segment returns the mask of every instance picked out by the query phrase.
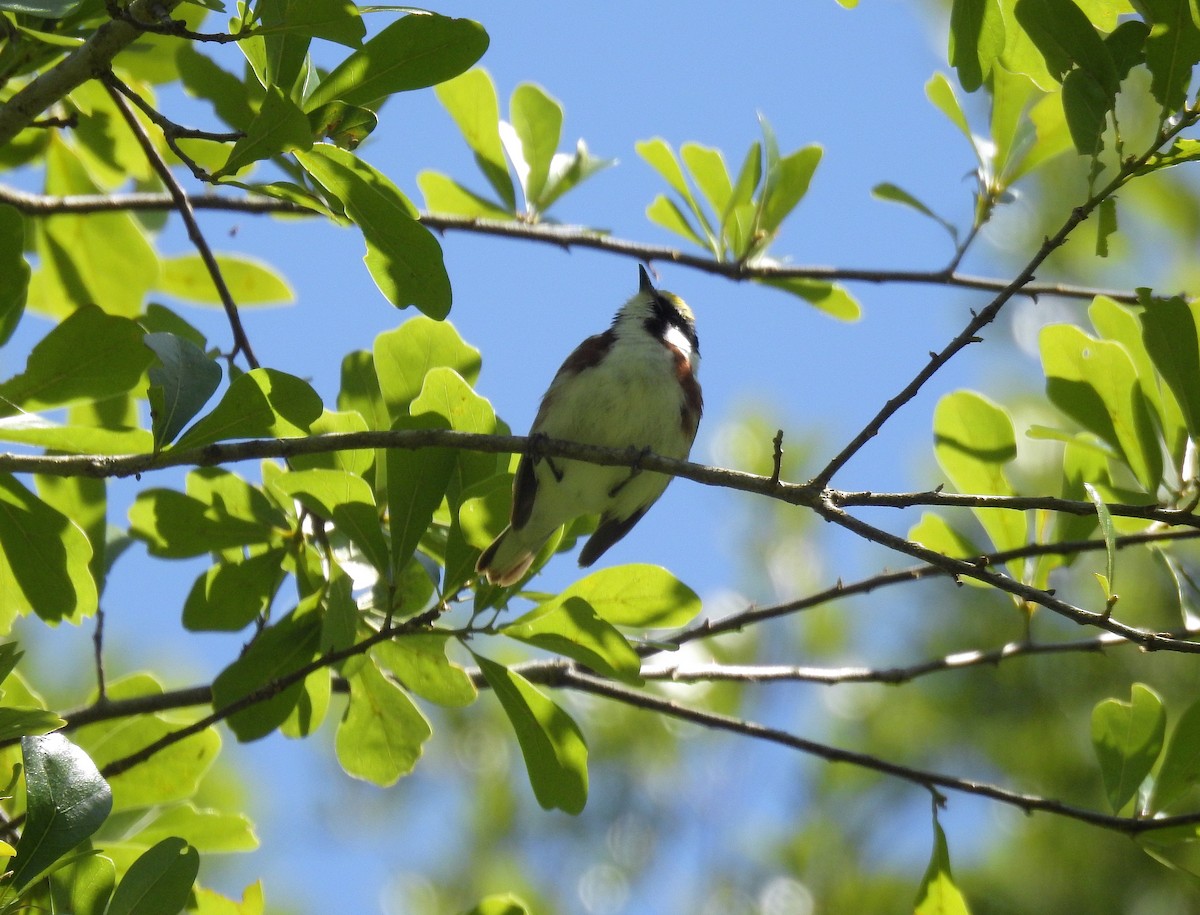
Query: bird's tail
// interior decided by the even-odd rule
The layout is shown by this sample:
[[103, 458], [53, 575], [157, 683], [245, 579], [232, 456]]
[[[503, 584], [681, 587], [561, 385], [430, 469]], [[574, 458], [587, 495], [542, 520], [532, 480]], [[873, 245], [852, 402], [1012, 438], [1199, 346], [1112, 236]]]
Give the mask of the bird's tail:
[[525, 575], [533, 562], [537, 551], [537, 547], [531, 548], [508, 525], [482, 553], [476, 565], [476, 572], [485, 576], [490, 584], [505, 587], [513, 585]]

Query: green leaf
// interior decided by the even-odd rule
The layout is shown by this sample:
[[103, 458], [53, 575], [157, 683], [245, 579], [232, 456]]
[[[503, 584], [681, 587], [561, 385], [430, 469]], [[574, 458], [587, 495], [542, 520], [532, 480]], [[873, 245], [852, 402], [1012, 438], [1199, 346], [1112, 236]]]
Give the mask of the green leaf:
[[366, 28], [354, 3], [349, 0], [265, 0], [259, 4], [263, 22], [263, 31], [269, 34], [276, 31], [290, 32], [339, 43], [352, 48], [359, 47], [366, 32]]
[[1039, 339], [1048, 396], [1052, 402], [1084, 427], [1118, 449], [1146, 492], [1154, 493], [1161, 479], [1163, 469], [1160, 445], [1151, 419], [1150, 406], [1143, 395], [1133, 362], [1120, 343], [1094, 339], [1073, 325], [1049, 325], [1042, 330]]
[[578, 727], [567, 713], [517, 672], [475, 654], [475, 659], [514, 728], [535, 796], [543, 809], [560, 809], [573, 814], [581, 813], [586, 803], [588, 783], [586, 743]]
[[1115, 554], [1116, 550], [1115, 535], [1112, 516], [1101, 495], [1092, 484], [1085, 482], [1083, 485], [1088, 497], [1096, 509], [1100, 530], [1104, 541], [1106, 554], [1106, 571], [1105, 578], [1106, 598], [1111, 598], [1115, 590]]
[[473, 65], [488, 47], [489, 37], [478, 23], [465, 19], [454, 19], [427, 13], [412, 13], [393, 22], [363, 44], [323, 79], [308, 100], [308, 110], [335, 99], [366, 107], [394, 93], [433, 86], [457, 76]]
[[0, 740], [10, 741], [26, 736], [45, 734], [61, 728], [66, 722], [53, 712], [35, 708], [16, 708], [4, 706], [0, 708]]
[[426, 209], [434, 213], [444, 213], [469, 217], [508, 221], [513, 218], [512, 212], [504, 209], [492, 201], [471, 191], [444, 174], [427, 170], [419, 173], [417, 177], [417, 183], [425, 199]]
[[[989, 495], [1011, 495], [1013, 491], [1005, 476], [1004, 465], [1016, 458], [1016, 442], [1010, 417], [1002, 408], [974, 392], [960, 391], [945, 396], [937, 404], [934, 417], [935, 455], [938, 463], [959, 492]], [[1007, 550], [1021, 545], [1027, 540], [1027, 522], [1021, 514], [1000, 509], [975, 509], [974, 513], [998, 550]]]
[[130, 391], [138, 385], [153, 358], [142, 344], [143, 332], [135, 321], [106, 314], [97, 307], [89, 305], [75, 311], [54, 328], [34, 346], [27, 360], [25, 371], [0, 384], [0, 416], [81, 402], [106, 399]]
[[374, 131], [378, 124], [378, 116], [368, 109], [358, 106], [352, 106], [340, 101], [333, 101], [309, 112], [307, 117], [312, 140], [330, 139], [337, 147], [353, 151]]
[[472, 704], [477, 696], [477, 689], [463, 668], [450, 662], [444, 653], [450, 636], [439, 633], [413, 633], [374, 645], [371, 652], [377, 663], [405, 689], [425, 699], [446, 707], [459, 708]]
[[311, 424], [321, 415], [323, 409], [319, 398], [308, 383], [299, 378], [276, 370], [259, 368], [235, 377], [216, 407], [187, 430], [174, 447], [175, 451], [194, 448], [220, 441], [265, 437], [282, 438], [303, 436], [309, 433]]
[[516, 150], [509, 150], [521, 182], [527, 204], [535, 211], [543, 210], [542, 199], [550, 169], [561, 136], [563, 113], [562, 105], [537, 85], [525, 83], [515, 88], [510, 101], [510, 114], [513, 132], [519, 142], [520, 158], [511, 154]]
[[465, 342], [451, 323], [424, 317], [416, 317], [405, 322], [395, 329], [379, 334], [374, 343], [374, 366], [383, 398], [392, 420], [408, 415], [410, 403], [420, 394], [428, 372], [437, 367], [451, 368], [472, 386], [478, 378], [481, 366], [480, 351]]
[[[636, 142], [635, 148], [639, 156], [660, 174], [685, 203], [700, 227], [704, 237], [709, 240], [698, 243], [715, 252], [716, 248], [713, 231], [706, 215], [695, 198], [673, 149], [664, 139], [655, 137], [649, 140]], [[651, 209], [661, 209], [656, 201], [651, 205]], [[687, 223], [681, 212], [680, 219]], [[652, 213], [648, 208], [647, 215]]]
[[1106, 699], [1097, 704], [1093, 710], [1091, 722], [1091, 737], [1100, 767], [1110, 808], [1114, 814], [1119, 813], [1136, 794], [1153, 767], [1162, 749], [1165, 734], [1166, 714], [1161, 700], [1153, 690], [1142, 684], [1136, 683], [1132, 685], [1130, 702], [1126, 703], [1115, 699]]
[[786, 278], [772, 279], [768, 278], [754, 281], [763, 285], [779, 289], [802, 298], [830, 316], [846, 321], [857, 321], [861, 316], [861, 306], [845, 287], [840, 284], [802, 278]]
[[0, 594], [4, 595], [0, 628], [6, 631], [16, 613], [34, 612], [45, 621], [55, 623], [65, 620], [78, 622], [96, 611], [98, 599], [97, 587], [90, 570], [92, 549], [85, 532], [64, 515], [38, 498], [10, 474], [0, 474]]
[[475, 161], [507, 209], [500, 208], [508, 218], [516, 208], [515, 194], [499, 131], [499, 105], [495, 86], [488, 72], [481, 68], [476, 68], [436, 86], [434, 90], [436, 96], [452, 117], [469, 147], [475, 155]]
[[948, 848], [944, 832], [935, 817], [934, 822], [935, 842], [930, 861], [917, 893], [914, 905], [914, 915], [969, 915], [969, 910], [965, 898], [954, 883], [951, 872]]
[[283, 548], [275, 548], [247, 557], [237, 555], [223, 559], [198, 577], [186, 599], [183, 610], [183, 626], [190, 631], [238, 631], [265, 614], [284, 577], [282, 562], [286, 552]]
[[217, 468], [202, 468], [188, 473], [186, 494], [164, 489], [151, 489], [140, 492], [129, 512], [131, 534], [146, 541], [151, 553], [162, 557], [178, 558], [250, 545], [268, 543], [280, 536], [287, 523], [286, 517], [266, 497], [262, 491], [231, 472]]
[[422, 745], [432, 734], [429, 724], [402, 689], [385, 677], [373, 661], [362, 665], [349, 677], [350, 699], [344, 716], [338, 727], [335, 742], [337, 757], [344, 770], [352, 776], [386, 787], [411, 771], [422, 752]]
[[1171, 733], [1154, 785], [1149, 807], [1153, 813], [1167, 812], [1171, 806], [1200, 782], [1200, 701], [1196, 701], [1184, 711]]
[[47, 420], [37, 413], [0, 418], [0, 440], [40, 446], [48, 450], [68, 453], [114, 455], [151, 452], [153, 441], [151, 433], [143, 429], [125, 427], [108, 429], [68, 424], [62, 425]]
[[386, 176], [345, 150], [319, 143], [309, 151], [295, 154], [302, 167], [345, 207], [346, 213], [362, 230], [367, 249], [364, 261], [375, 283], [387, 299], [397, 307], [415, 306], [431, 317], [442, 319], [450, 312], [451, 290], [442, 257], [442, 250], [434, 236], [417, 221], [417, 211]]
[[143, 342], [158, 356], [159, 364], [149, 368], [149, 398], [155, 451], [171, 442], [205, 405], [221, 383], [222, 373], [220, 366], [192, 341], [169, 333], [147, 333]]
[[319, 517], [332, 522], [335, 528], [350, 539], [361, 551], [374, 568], [386, 576], [389, 569], [389, 547], [382, 530], [380, 515], [370, 486], [360, 477], [338, 470], [315, 469], [294, 471], [281, 474], [272, 481], [272, 486], [288, 496], [295, 499]]
[[148, 850], [135, 861], [116, 888], [106, 915], [177, 915], [187, 902], [199, 869], [199, 853], [182, 838], [172, 837], [163, 840]]
[[687, 217], [673, 200], [660, 193], [645, 210], [647, 218], [654, 223], [679, 235], [701, 247], [710, 248], [709, 244], [693, 227]]
[[[947, 520], [940, 515], [929, 512], [923, 512], [919, 521], [908, 531], [907, 539], [952, 558], [971, 558], [980, 556], [985, 552], [966, 536], [951, 526]], [[971, 580], [968, 578], [963, 580], [970, 584]]]
[[1190, 3], [1185, 0], [1143, 0], [1142, 7], [1152, 28], [1145, 42], [1145, 59], [1152, 76], [1151, 92], [1166, 113], [1178, 111], [1186, 103], [1193, 67], [1200, 59], [1200, 35]]
[[965, 135], [974, 148], [974, 142], [969, 124], [949, 80], [941, 72], [932, 76], [925, 86], [925, 92], [930, 101]]
[[1117, 219], [1116, 202], [1114, 197], [1106, 197], [1101, 203], [1097, 213], [1096, 253], [1098, 257], [1107, 258], [1109, 253], [1109, 237], [1118, 230]]
[[[349, 449], [338, 451], [292, 456], [289, 464], [297, 470], [312, 469], [340, 470], [364, 478], [372, 464], [372, 452], [364, 449]], [[360, 413], [353, 411], [338, 412], [325, 410], [319, 418], [311, 424], [310, 431], [314, 435], [353, 433], [367, 431], [367, 423]]]
[[588, 602], [580, 597], [574, 596], [563, 600], [551, 600], [500, 629], [503, 634], [543, 649], [575, 659], [602, 675], [635, 685], [641, 685], [641, 660], [628, 642], [613, 625], [600, 618]]
[[[158, 268], [157, 255], [137, 220], [128, 212], [60, 213], [42, 219], [38, 250], [42, 263], [31, 279], [27, 308], [54, 317], [64, 317], [77, 308], [93, 303], [109, 314], [133, 317], [140, 313], [146, 293], [154, 286]], [[62, 142], [51, 143], [47, 151], [45, 193], [52, 195], [98, 194], [103, 191], [89, 178], [79, 158]]]
[[259, 844], [250, 820], [244, 814], [197, 808], [191, 801], [164, 809], [147, 825], [130, 838], [129, 842], [149, 847], [169, 837], [181, 838], [198, 851], [205, 853], [229, 853], [253, 851]]
[[[239, 307], [275, 303], [290, 303], [295, 301], [295, 294], [286, 281], [270, 265], [242, 255], [218, 254], [215, 259], [232, 297]], [[198, 254], [186, 254], [162, 260], [162, 268], [156, 287], [158, 291], [184, 301], [217, 306], [222, 304], [208, 269]]]
[[704, 196], [709, 205], [715, 212], [724, 213], [733, 193], [733, 186], [726, 166], [720, 150], [692, 142], [686, 142], [680, 146], [680, 155], [695, 185]]
[[0, 346], [8, 341], [20, 320], [25, 308], [31, 269], [23, 254], [25, 247], [24, 217], [15, 207], [5, 204], [0, 206]]
[[[456, 451], [445, 448], [428, 448], [413, 450], [393, 448], [386, 451], [388, 515], [390, 522], [392, 569], [394, 575], [398, 575], [411, 558], [432, 520], [434, 513], [440, 505], [458, 461]], [[425, 414], [415, 417], [399, 417], [393, 424], [393, 429], [442, 429], [450, 427], [446, 418], [434, 414]]]
[[893, 183], [885, 182], [876, 185], [872, 190], [872, 196], [878, 199], [896, 203], [909, 207], [936, 222], [950, 234], [953, 239], [957, 240], [958, 234], [957, 227], [936, 214], [930, 208], [908, 192]]
[[813, 175], [821, 159], [823, 151], [820, 146], [811, 145], [781, 158], [776, 167], [768, 169], [762, 194], [760, 228], [769, 235], [774, 235], [784, 220], [806, 194]]
[[245, 130], [254, 118], [254, 110], [250, 103], [247, 84], [238, 77], [223, 69], [211, 58], [194, 50], [190, 43], [184, 41], [175, 54], [183, 86], [192, 94], [211, 103], [220, 119], [236, 130]]
[[646, 564], [629, 564], [596, 571], [575, 582], [555, 597], [541, 605], [541, 613], [550, 613], [572, 599], [582, 599], [605, 621], [613, 625], [641, 628], [672, 628], [682, 626], [696, 617], [702, 609], [702, 602], [695, 592], [664, 568]]
[[51, 899], [56, 911], [69, 912], [73, 915], [104, 915], [115, 883], [115, 867], [112, 859], [99, 855], [83, 856], [56, 870], [50, 876]]
[[954, 0], [950, 17], [948, 61], [957, 71], [960, 83], [967, 92], [974, 92], [981, 86], [1005, 48], [1005, 30], [1001, 6], [996, 0]]
[[231, 714], [226, 720], [240, 742], [249, 742], [265, 736], [285, 721], [297, 702], [304, 687], [303, 681], [299, 680], [283, 688], [273, 685], [273, 681], [289, 676], [310, 663], [319, 651], [321, 631], [320, 614], [313, 612], [302, 613], [295, 611], [262, 631], [240, 657], [219, 674], [213, 682], [213, 709], [219, 711], [261, 690], [265, 691], [263, 700], [249, 705]]
[[1015, 6], [1016, 18], [1042, 54], [1050, 71], [1061, 81], [1074, 68], [1089, 79], [1106, 96], [1114, 97], [1119, 87], [1119, 81], [1111, 53], [1087, 16], [1072, 0], [1018, 0]]
[[[114, 812], [141, 810], [161, 804], [169, 804], [193, 797], [218, 756], [222, 741], [217, 729], [209, 727], [167, 746], [139, 765], [111, 778]], [[199, 719], [201, 715], [194, 711], [129, 716], [118, 721], [100, 722], [80, 727], [72, 735], [101, 769], [116, 761], [138, 752]], [[108, 682], [107, 697], [114, 701], [162, 696], [163, 686], [148, 674], [135, 674]]]
[[276, 156], [283, 152], [310, 149], [313, 143], [313, 136], [306, 113], [274, 85], [266, 88], [266, 94], [259, 112], [247, 127], [244, 136], [237, 140], [224, 164], [215, 174], [215, 178], [233, 175], [253, 163]]
[[82, 0], [0, 0], [0, 8], [11, 12], [25, 14], [41, 18], [62, 19], [79, 6]]
[[9, 884], [19, 892], [78, 845], [93, 835], [106, 820], [112, 808], [111, 790], [88, 755], [60, 733], [22, 738], [21, 744], [25, 775], [27, 818], [17, 848], [17, 855], [10, 863], [12, 874]]
[[1140, 317], [1145, 348], [1159, 373], [1176, 398], [1191, 438], [1200, 439], [1200, 357], [1195, 310], [1180, 297], [1154, 298], [1147, 293], [1139, 297], [1139, 302], [1143, 307]]
[[540, 209], [544, 212], [560, 197], [593, 175], [616, 164], [616, 159], [606, 159], [592, 156], [583, 140], [578, 139], [574, 154], [556, 153], [552, 158], [546, 186], [539, 199]]

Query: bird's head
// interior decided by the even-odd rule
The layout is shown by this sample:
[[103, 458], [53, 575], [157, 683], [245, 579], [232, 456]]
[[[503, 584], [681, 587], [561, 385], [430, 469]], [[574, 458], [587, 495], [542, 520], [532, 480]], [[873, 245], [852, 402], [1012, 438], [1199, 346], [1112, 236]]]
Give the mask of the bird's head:
[[693, 364], [699, 360], [699, 346], [693, 312], [683, 299], [671, 292], [655, 288], [645, 268], [639, 265], [640, 279], [638, 292], [626, 302], [618, 312], [614, 320], [614, 329], [619, 336], [629, 333], [646, 333], [658, 340], [668, 343], [682, 351]]

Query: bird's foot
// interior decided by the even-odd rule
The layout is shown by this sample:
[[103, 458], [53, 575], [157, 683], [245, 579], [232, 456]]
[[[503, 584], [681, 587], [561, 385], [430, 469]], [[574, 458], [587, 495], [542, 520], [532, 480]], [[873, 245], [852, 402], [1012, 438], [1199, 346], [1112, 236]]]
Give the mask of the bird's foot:
[[630, 446], [627, 450], [630, 458], [633, 462], [629, 469], [629, 474], [609, 491], [609, 498], [614, 497], [633, 479], [643, 471], [639, 463], [648, 455], [652, 453], [650, 447], [646, 446], [639, 449], [635, 446]]
[[535, 465], [540, 461], [544, 460], [557, 481], [561, 482], [563, 478], [563, 472], [555, 463], [552, 457], [544, 452], [545, 443], [549, 440], [547, 434], [540, 432], [529, 434], [529, 456]]

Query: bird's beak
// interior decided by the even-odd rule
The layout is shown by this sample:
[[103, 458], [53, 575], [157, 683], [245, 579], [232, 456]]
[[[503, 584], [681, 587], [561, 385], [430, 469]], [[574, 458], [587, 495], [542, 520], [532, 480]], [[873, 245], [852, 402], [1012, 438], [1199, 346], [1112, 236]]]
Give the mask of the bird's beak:
[[653, 293], [655, 290], [647, 271], [644, 266], [639, 264], [640, 281], [639, 282], [639, 291]]

